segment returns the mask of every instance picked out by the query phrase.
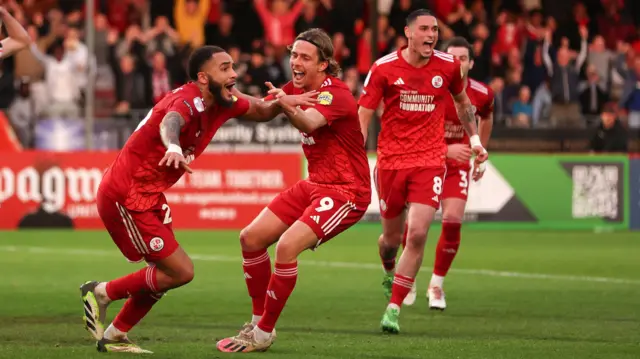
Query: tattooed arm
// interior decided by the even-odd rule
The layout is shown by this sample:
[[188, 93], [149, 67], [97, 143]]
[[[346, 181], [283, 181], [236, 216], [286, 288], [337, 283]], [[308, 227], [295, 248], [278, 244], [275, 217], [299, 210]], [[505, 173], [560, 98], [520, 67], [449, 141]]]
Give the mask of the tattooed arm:
[[454, 101], [456, 110], [461, 123], [469, 137], [477, 136], [478, 135], [474, 109], [472, 104], [465, 90], [459, 94], [454, 96]]
[[454, 95], [454, 101], [457, 113], [461, 123], [470, 138], [470, 145], [475, 155], [474, 168], [474, 172], [484, 171], [484, 163], [488, 158], [488, 154], [486, 150], [482, 145], [477, 128], [474, 108], [465, 90], [457, 95]]
[[182, 152], [179, 140], [181, 128], [185, 125], [186, 122], [180, 113], [173, 111], [167, 113], [160, 124], [160, 133], [162, 141], [167, 150], [159, 165], [160, 166], [174, 167], [176, 169], [183, 167], [187, 172], [191, 173], [191, 169], [187, 166], [187, 162]]

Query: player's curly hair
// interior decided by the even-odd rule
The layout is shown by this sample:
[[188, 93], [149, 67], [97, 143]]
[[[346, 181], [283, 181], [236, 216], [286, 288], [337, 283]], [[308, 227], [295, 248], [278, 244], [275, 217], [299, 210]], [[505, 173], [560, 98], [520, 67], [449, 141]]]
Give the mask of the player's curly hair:
[[[308, 42], [312, 44], [317, 48], [319, 60], [328, 62], [328, 65], [325, 71], [328, 74], [335, 77], [339, 76], [341, 72], [341, 68], [334, 57], [334, 50], [332, 38], [324, 30], [317, 28], [313, 28], [299, 34], [296, 38], [294, 42], [300, 40]], [[289, 46], [289, 50], [291, 50], [293, 46]]]
[[190, 80], [195, 81], [197, 80], [198, 74], [201, 70], [203, 65], [209, 60], [211, 59], [214, 54], [224, 52], [226, 51], [220, 47], [216, 46], [203, 46], [193, 51], [189, 58], [187, 69]]

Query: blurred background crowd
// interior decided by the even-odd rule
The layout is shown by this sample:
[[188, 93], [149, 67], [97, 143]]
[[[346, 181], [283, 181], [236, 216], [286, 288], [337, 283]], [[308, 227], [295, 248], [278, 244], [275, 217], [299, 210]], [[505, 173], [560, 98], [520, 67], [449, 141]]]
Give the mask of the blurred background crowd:
[[406, 44], [403, 31], [406, 16], [413, 10], [424, 7], [431, 9], [441, 21], [440, 43], [455, 35], [466, 37], [473, 46], [475, 65], [469, 76], [490, 85], [495, 93], [495, 126], [510, 128], [578, 128], [597, 127], [614, 135], [640, 130], [640, 1], [632, 0], [337, 0], [95, 0], [95, 52], [89, 53], [85, 39], [85, 0], [5, 0], [4, 4], [25, 27], [34, 41], [34, 46], [0, 62], [0, 108], [4, 109], [24, 146], [32, 147], [34, 126], [40, 119], [53, 117], [82, 118], [88, 82], [94, 80], [96, 124], [102, 119], [119, 118], [136, 123], [168, 92], [186, 81], [185, 62], [192, 49], [205, 44], [214, 44], [226, 48], [237, 63], [239, 90], [258, 96], [264, 93], [266, 80], [280, 86], [290, 79], [287, 47], [299, 32], [314, 27], [325, 28], [333, 37], [336, 57], [343, 68], [343, 77], [355, 96], [359, 96], [363, 80], [376, 56], [381, 56]]

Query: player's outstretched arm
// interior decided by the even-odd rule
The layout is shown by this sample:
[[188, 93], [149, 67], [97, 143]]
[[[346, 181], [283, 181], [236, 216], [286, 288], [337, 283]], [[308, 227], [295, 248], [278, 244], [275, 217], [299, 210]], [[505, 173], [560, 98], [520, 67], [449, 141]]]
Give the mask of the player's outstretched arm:
[[375, 110], [366, 108], [361, 106], [360, 106], [358, 110], [358, 114], [360, 123], [361, 130], [364, 138], [364, 143], [366, 144], [367, 143], [368, 131], [370, 124], [375, 112]]
[[308, 134], [327, 124], [328, 122], [324, 115], [314, 108], [308, 108], [304, 110], [296, 106], [292, 106], [284, 101], [288, 96], [286, 96], [279, 99], [281, 105], [285, 113], [289, 119], [292, 125], [302, 132]]
[[187, 162], [183, 154], [179, 141], [181, 128], [187, 123], [180, 113], [172, 111], [165, 115], [160, 125], [160, 132], [161, 138], [167, 150], [159, 165], [160, 166], [174, 167], [176, 170], [180, 167], [184, 168], [187, 172], [192, 173], [191, 169], [188, 167]]
[[5, 26], [7, 30], [8, 37], [1, 41], [2, 46], [2, 50], [0, 53], [0, 58], [6, 57], [27, 47], [31, 42], [30, 36], [21, 24], [9, 13], [5, 7], [0, 6], [0, 19]]
[[250, 104], [248, 111], [240, 117], [243, 120], [258, 122], [266, 122], [271, 120], [281, 113], [282, 109], [278, 105], [275, 100], [269, 101], [264, 101], [261, 99], [243, 93], [234, 88], [233, 95], [239, 98], [246, 99]]

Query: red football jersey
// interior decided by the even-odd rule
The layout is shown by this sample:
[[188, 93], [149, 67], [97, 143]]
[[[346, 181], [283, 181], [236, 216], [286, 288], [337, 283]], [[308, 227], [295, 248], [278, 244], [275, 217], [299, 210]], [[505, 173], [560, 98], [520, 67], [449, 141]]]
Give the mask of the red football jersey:
[[[466, 88], [466, 92], [474, 108], [476, 116], [482, 119], [486, 119], [493, 113], [494, 95], [491, 89], [483, 83], [470, 79], [469, 80]], [[460, 121], [456, 111], [453, 98], [451, 96], [447, 101], [446, 107], [445, 128], [445, 139], [447, 144], [451, 144], [460, 143], [469, 144], [469, 138]], [[471, 165], [468, 163], [461, 163], [452, 159], [447, 159], [447, 167], [466, 167]]]
[[[340, 79], [333, 77], [327, 77], [318, 91], [318, 103], [314, 106], [326, 119], [328, 124], [319, 128], [308, 134], [302, 133], [302, 145], [308, 164], [309, 182], [325, 187], [334, 189], [343, 193], [352, 201], [363, 202], [369, 202], [371, 198], [370, 172], [363, 138], [360, 127], [356, 102], [348, 87]], [[281, 89], [288, 94], [301, 94], [304, 90], [295, 88], [290, 81]]]
[[427, 65], [417, 69], [402, 58], [401, 49], [377, 60], [372, 67], [365, 81], [365, 87], [359, 102], [360, 106], [370, 109], [377, 109], [381, 99], [384, 103], [384, 110], [381, 120], [381, 131], [378, 138], [378, 154], [377, 167], [383, 169], [398, 169], [418, 167], [440, 167], [445, 165], [446, 147], [444, 139], [444, 120], [445, 102], [454, 94], [458, 94], [465, 89], [460, 70], [460, 63], [451, 55], [435, 50]]
[[205, 110], [201, 92], [195, 83], [188, 83], [166, 95], [148, 114], [128, 140], [113, 163], [106, 172], [99, 188], [123, 203], [126, 208], [133, 211], [144, 211], [154, 206], [165, 191], [178, 181], [185, 171], [181, 168], [177, 169], [157, 165], [167, 151], [160, 134], [160, 125], [165, 115], [170, 112], [179, 112], [187, 123], [181, 128], [180, 143], [185, 157], [189, 156], [198, 157], [206, 148], [221, 125], [231, 118], [245, 114], [251, 105], [244, 99], [236, 99], [232, 107], [213, 106]]

